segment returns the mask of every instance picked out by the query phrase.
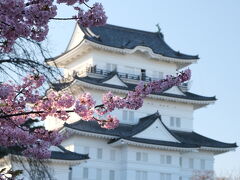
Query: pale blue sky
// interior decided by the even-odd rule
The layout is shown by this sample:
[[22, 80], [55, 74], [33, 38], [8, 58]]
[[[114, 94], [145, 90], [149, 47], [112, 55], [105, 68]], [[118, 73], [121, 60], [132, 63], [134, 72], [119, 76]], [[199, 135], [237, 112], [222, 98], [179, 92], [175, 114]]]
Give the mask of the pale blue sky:
[[[214, 104], [194, 112], [194, 125], [195, 131], [212, 138], [227, 142], [237, 142], [240, 146], [240, 122], [238, 112], [240, 109], [240, 82], [239, 77], [240, 55], [240, 0], [194, 0], [150, 0], [146, 1], [140, 0], [100, 0], [97, 2], [102, 2], [109, 18], [108, 23], [122, 26], [135, 28], [150, 31], [157, 31], [155, 24], [159, 23], [164, 34], [166, 42], [173, 48], [181, 52], [193, 55], [199, 54], [200, 58], [199, 63], [189, 66], [193, 73], [193, 82], [191, 91], [208, 96], [216, 95], [218, 101]], [[73, 22], [55, 22], [51, 24], [51, 30], [49, 36], [49, 41], [50, 49], [55, 56], [64, 51], [69, 40], [74, 26]], [[215, 161], [215, 169], [218, 174], [233, 173], [240, 174], [240, 149], [235, 152], [231, 152], [216, 156]], [[71, 9], [64, 7], [60, 8], [59, 15], [61, 17], [71, 16], [72, 12]]]

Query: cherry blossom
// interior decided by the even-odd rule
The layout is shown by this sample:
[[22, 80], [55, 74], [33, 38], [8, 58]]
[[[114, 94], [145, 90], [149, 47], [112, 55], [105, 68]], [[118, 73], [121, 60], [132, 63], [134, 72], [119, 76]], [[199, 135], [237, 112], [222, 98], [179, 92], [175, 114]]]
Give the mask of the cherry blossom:
[[107, 110], [106, 113], [108, 112], [112, 112], [115, 108], [120, 109], [126, 108], [130, 109], [134, 109], [136, 110], [143, 106], [143, 99], [148, 95], [152, 93], [161, 93], [166, 90], [172, 87], [177, 85], [177, 86], [186, 81], [190, 79], [191, 75], [191, 70], [187, 69], [176, 77], [172, 76], [168, 76], [164, 79], [147, 83], [141, 82], [136, 86], [134, 91], [129, 91], [126, 97], [124, 98], [118, 96], [114, 96], [111, 92], [109, 92], [103, 95], [103, 97], [102, 101], [104, 106]]
[[[67, 20], [76, 19], [77, 23], [85, 27], [94, 26], [104, 25], [107, 19], [103, 7], [100, 3], [94, 3], [92, 7], [87, 5], [88, 0], [56, 0], [56, 2], [53, 0], [0, 0], [0, 51], [9, 52], [17, 39], [21, 38], [25, 38], [33, 40], [39, 42], [45, 40], [49, 30], [48, 24], [50, 20], [58, 19], [59, 20]], [[56, 18], [57, 14], [57, 8], [56, 3], [69, 5], [73, 7], [76, 11], [76, 16], [69, 18]], [[84, 11], [83, 6], [87, 6], [88, 10]]]
[[161, 93], [173, 86], [177, 85], [190, 79], [191, 73], [188, 68], [186, 71], [179, 73], [176, 77], [172, 76], [168, 76], [164, 79], [147, 83], [141, 82], [136, 86], [134, 90], [127, 93], [125, 97], [117, 96], [110, 92], [103, 95], [102, 102], [104, 104], [97, 105], [90, 93], [84, 93], [76, 98], [72, 95], [60, 92], [56, 92], [52, 90], [44, 96], [41, 96], [38, 90], [45, 81], [43, 76], [34, 75], [30, 75], [24, 78], [22, 84], [17, 85], [10, 82], [0, 84], [0, 146], [7, 147], [18, 147], [20, 152], [24, 155], [40, 158], [49, 158], [50, 154], [49, 147], [53, 145], [59, 145], [64, 138], [64, 136], [57, 131], [48, 131], [34, 122], [42, 122], [49, 116], [55, 117], [64, 121], [70, 118], [69, 114], [74, 112], [79, 115], [82, 120], [87, 121], [97, 121], [102, 128], [113, 129], [117, 127], [119, 123], [118, 119], [110, 114], [108, 114], [117, 109], [121, 109], [125, 108], [130, 109], [138, 109], [142, 107], [144, 98], [151, 93]]

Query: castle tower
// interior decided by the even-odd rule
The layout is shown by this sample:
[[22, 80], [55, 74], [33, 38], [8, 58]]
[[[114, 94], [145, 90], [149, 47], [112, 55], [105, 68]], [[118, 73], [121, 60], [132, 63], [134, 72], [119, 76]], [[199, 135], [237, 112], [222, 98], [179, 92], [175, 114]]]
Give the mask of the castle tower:
[[[100, 128], [96, 122], [86, 122], [72, 117], [73, 123], [65, 123], [61, 131], [73, 134], [61, 144], [68, 149], [78, 153], [89, 153], [90, 160], [73, 168], [72, 179], [107, 180], [189, 180], [195, 172], [208, 172], [213, 171], [214, 159], [215, 155], [233, 150], [237, 147], [235, 143], [225, 143], [208, 138], [195, 132], [193, 128], [193, 115], [194, 111], [215, 102], [217, 98], [202, 96], [189, 92], [188, 83], [176, 86], [160, 94], [151, 94], [145, 99], [143, 107], [136, 111], [124, 109], [115, 111], [111, 114], [117, 115], [121, 122], [118, 128], [111, 130]], [[180, 70], [198, 61], [198, 56], [192, 56], [177, 52], [167, 45], [161, 32], [149, 32], [116, 26], [108, 24], [100, 27], [84, 28], [76, 26], [65, 53], [54, 59], [47, 61], [51, 65], [56, 65], [64, 70], [64, 75], [68, 82], [54, 84], [53, 89], [60, 91], [67, 91], [72, 93], [76, 96], [84, 92], [91, 92], [99, 105], [103, 94], [109, 91], [122, 96], [134, 88], [139, 81], [147, 82], [160, 79], [167, 75], [175, 75]], [[56, 126], [49, 123], [48, 126]]]

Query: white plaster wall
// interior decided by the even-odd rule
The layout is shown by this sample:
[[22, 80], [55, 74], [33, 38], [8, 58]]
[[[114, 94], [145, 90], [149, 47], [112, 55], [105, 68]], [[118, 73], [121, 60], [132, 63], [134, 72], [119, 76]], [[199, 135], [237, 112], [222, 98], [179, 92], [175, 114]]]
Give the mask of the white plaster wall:
[[[64, 163], [64, 161], [61, 162], [63, 163], [56, 163], [50, 162], [52, 163], [47, 163], [46, 165], [48, 168], [49, 173], [50, 173], [52, 178], [55, 180], [69, 180], [69, 169], [70, 165], [68, 163]], [[23, 174], [18, 177], [20, 178], [24, 177], [24, 180], [29, 180], [30, 178], [30, 177], [27, 171], [30, 171], [29, 164], [25, 162], [24, 165], [25, 168], [22, 167], [24, 166], [20, 163], [14, 162], [12, 164], [12, 168], [15, 170], [23, 170]]]
[[182, 92], [180, 91], [178, 87], [175, 86], [171, 88], [164, 92], [168, 93], [180, 95], [187, 96]]
[[150, 58], [146, 55], [142, 53], [136, 52], [132, 54], [124, 54], [116, 53], [108, 51], [104, 51], [100, 49], [91, 49], [91, 50], [77, 58], [70, 63], [64, 68], [71, 70], [78, 70], [78, 67], [83, 65], [83, 63], [86, 59], [86, 57], [91, 60], [89, 64], [95, 65], [98, 67], [97, 68], [106, 70], [107, 66], [106, 68], [107, 63], [114, 64], [116, 64], [118, 72], [140, 75], [141, 69], [145, 69], [146, 71], [146, 75], [150, 77], [154, 77], [154, 72], [159, 72], [163, 73], [164, 77], [166, 75], [176, 75], [176, 73], [177, 65], [173, 63], [169, 63], [154, 59]]
[[[164, 124], [171, 129], [186, 131], [193, 131], [193, 105], [189, 104], [180, 103], [174, 102], [169, 102], [150, 98], [146, 98], [142, 107], [142, 108], [132, 112], [134, 112], [134, 120], [129, 124], [133, 123], [137, 123], [139, 119], [148, 115], [150, 115], [158, 111]], [[96, 102], [96, 104], [101, 104], [102, 102], [102, 95], [108, 91], [99, 90], [87, 88], [88, 87], [83, 87], [79, 89], [75, 89], [74, 87], [70, 89], [73, 91], [74, 90], [76, 94], [73, 95], [77, 96], [84, 92], [90, 92], [93, 96]], [[61, 127], [64, 123], [65, 122], [52, 117], [48, 117], [45, 121], [45, 124], [46, 128], [51, 130], [54, 129]], [[173, 117], [171, 116], [181, 118], [181, 127], [179, 128], [170, 126], [170, 117]], [[125, 121], [123, 121], [123, 110], [116, 110], [112, 112], [111, 113], [111, 114], [116, 116], [123, 123], [129, 123]], [[70, 113], [70, 117], [67, 123], [71, 123], [80, 120], [80, 117], [74, 113]], [[116, 95], [122, 96], [126, 96], [123, 94], [117, 94], [116, 92]]]
[[67, 48], [67, 51], [73, 48], [79, 44], [83, 38], [84, 34], [81, 30], [78, 25], [75, 25], [74, 31], [73, 33], [70, 41]]
[[70, 166], [66, 164], [51, 164], [50, 168], [53, 168], [54, 172], [54, 178], [57, 180], [69, 180], [69, 168]]
[[[154, 113], [158, 111], [161, 116], [163, 122], [167, 127], [174, 129], [170, 127], [170, 117], [172, 116], [181, 118], [181, 127], [179, 128], [173, 128], [177, 130], [190, 131], [194, 130], [193, 129], [193, 105], [189, 104], [180, 103], [174, 102], [169, 102], [150, 98], [146, 98], [142, 107], [134, 112], [134, 120], [136, 124], [138, 120], [138, 119]], [[85, 87], [84, 90], [91, 93], [98, 104], [100, 104], [102, 99], [102, 95], [108, 91], [97, 90], [88, 88]], [[121, 122], [122, 118], [122, 110], [116, 110], [111, 113], [111, 114], [116, 115], [119, 119]], [[116, 95], [125, 96], [122, 94], [117, 94], [116, 92]]]
[[[168, 63], [153, 59], [149, 58], [149, 57], [142, 53], [137, 52], [133, 54], [120, 54], [107, 51], [105, 51], [97, 49], [93, 49], [92, 52], [94, 65], [98, 65], [96, 66], [101, 69], [106, 69], [106, 64], [109, 63], [113, 64], [117, 64], [117, 68], [119, 72], [124, 72], [122, 73], [129, 71], [127, 67], [135, 68], [141, 70], [139, 69], [146, 69], [146, 75], [152, 77], [153, 73], [153, 71], [161, 72], [165, 75], [170, 74], [176, 75], [175, 74], [177, 68], [176, 64], [172, 63]], [[137, 72], [132, 70], [131, 69], [131, 73], [135, 74]], [[140, 74], [139, 70], [138, 76]]]
[[116, 74], [115, 76], [108, 80], [103, 82], [105, 84], [117, 85], [120, 86], [127, 87], [127, 85], [120, 80]]
[[157, 140], [168, 141], [175, 142], [179, 142], [176, 138], [171, 135], [162, 124], [158, 118], [153, 124], [141, 132], [133, 136], [133, 137], [142, 138]]
[[[90, 159], [88, 160], [84, 163], [78, 166], [73, 168], [73, 180], [75, 180], [83, 178], [83, 168], [85, 167], [89, 168], [89, 180], [92, 179], [90, 180], [96, 179], [96, 169], [101, 169], [102, 171], [102, 180], [106, 180], [109, 179], [109, 172], [110, 170], [114, 170], [116, 174], [116, 180], [122, 180], [120, 179], [121, 175], [120, 173], [121, 165], [121, 149], [112, 147], [107, 144], [108, 141], [104, 139], [99, 139], [92, 137], [78, 136], [74, 136], [63, 142], [63, 146], [68, 146], [66, 145], [74, 144], [74, 151], [80, 153], [85, 153], [84, 151], [84, 147], [88, 147], [89, 149], [89, 153]], [[115, 150], [116, 152], [116, 158], [114, 161], [110, 159], [110, 155], [109, 155], [111, 150]], [[102, 159], [98, 159], [97, 156], [97, 149], [100, 148], [103, 150]]]
[[[184, 153], [180, 155], [182, 158], [182, 162], [181, 173], [182, 177], [190, 177], [192, 176], [194, 171], [213, 171], [214, 159], [214, 154], [210, 152], [203, 152], [199, 151], [201, 152]], [[194, 167], [193, 169], [189, 168], [189, 159], [192, 158], [194, 159]], [[201, 159], [204, 159], [206, 164], [205, 165], [205, 169], [201, 169], [200, 164]]]
[[68, 120], [66, 121], [61, 120], [57, 118], [49, 116], [44, 120], [44, 125], [47, 130], [52, 130], [61, 128], [64, 124], [65, 123], [69, 123], [69, 124], [77, 121], [81, 119], [80, 116], [79, 116], [75, 113], [69, 113], [69, 117], [70, 116]]
[[[190, 178], [194, 171], [200, 170], [200, 160], [203, 159], [206, 161], [206, 171], [213, 170], [213, 154], [208, 152], [186, 152], [182, 153], [177, 151], [165, 151], [158, 149], [145, 148], [141, 147], [129, 146], [126, 145], [113, 147], [111, 145], [107, 144], [108, 140], [98, 138], [75, 135], [64, 142], [63, 145], [67, 145], [72, 144], [75, 146], [75, 151], [80, 153], [84, 153], [84, 147], [89, 147], [89, 154], [91, 159], [81, 164], [77, 167], [73, 167], [73, 180], [77, 180], [82, 179], [83, 172], [83, 168], [85, 167], [89, 168], [89, 180], [96, 180], [96, 169], [102, 169], [102, 180], [109, 180], [109, 171], [114, 170], [116, 174], [116, 180], [136, 180], [136, 171], [147, 171], [148, 180], [160, 179], [160, 173], [170, 173], [172, 176], [172, 180], [176, 180], [181, 176], [186, 179]], [[148, 157], [147, 161], [136, 161], [136, 152], [147, 153]], [[172, 157], [172, 164], [161, 164], [161, 155], [168, 155]], [[103, 155], [102, 159], [97, 159], [97, 148], [101, 148], [103, 151]], [[116, 152], [116, 160], [112, 161], [110, 159], [110, 151], [114, 149]], [[193, 157], [194, 161], [194, 169], [189, 169], [188, 159]], [[182, 167], [180, 167], [179, 160], [181, 156], [183, 159]]]
[[[158, 60], [152, 59], [142, 53], [137, 52], [133, 54], [122, 54], [105, 51], [98, 49], [91, 49], [89, 52], [79, 57], [66, 66], [66, 73], [72, 73], [73, 70], [80, 71], [82, 67], [86, 67], [88, 65], [95, 65], [101, 69], [106, 69], [106, 64], [108, 63], [117, 64], [117, 68], [119, 72], [128, 72], [130, 67], [130, 73], [140, 75], [140, 69], [142, 68], [147, 70], [145, 75], [152, 77], [154, 71], [163, 72], [165, 75], [170, 74], [175, 75], [177, 66], [173, 63], [162, 62]], [[143, 107], [137, 111], [134, 111], [134, 121], [132, 122], [137, 122], [139, 118], [143, 117], [150, 114], [155, 113], [157, 110], [161, 114], [164, 124], [170, 128], [178, 130], [191, 131], [193, 130], [193, 105], [189, 104], [163, 101], [146, 98]], [[104, 91], [100, 91], [87, 88], [85, 88], [86, 93], [91, 91], [98, 103], [102, 103], [101, 102], [102, 95]], [[181, 118], [181, 128], [174, 127], [170, 127], [170, 116]], [[114, 112], [121, 121], [122, 117], [122, 110], [117, 110]], [[171, 93], [182, 94], [178, 89], [173, 88], [168, 91]], [[138, 72], [135, 70], [138, 69]]]
[[79, 57], [75, 59], [75, 60], [68, 64], [64, 67], [64, 76], [67, 77], [67, 76], [72, 74], [73, 71], [80, 72], [86, 69], [86, 67], [88, 67], [92, 66], [93, 62], [92, 55], [91, 53], [85, 53], [83, 54]]

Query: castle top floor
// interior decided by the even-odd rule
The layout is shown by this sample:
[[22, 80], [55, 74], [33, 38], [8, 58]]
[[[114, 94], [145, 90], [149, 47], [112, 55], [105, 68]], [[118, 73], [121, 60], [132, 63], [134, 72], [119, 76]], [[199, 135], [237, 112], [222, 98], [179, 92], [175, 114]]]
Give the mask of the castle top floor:
[[[143, 73], [145, 73], [154, 78], [167, 74], [175, 74], [176, 71], [198, 61], [198, 56], [187, 55], [173, 50], [164, 40], [163, 34], [160, 31], [156, 32], [150, 32], [116, 26], [107, 24], [107, 25], [98, 27], [84, 28], [76, 26], [71, 39], [68, 45], [66, 52], [53, 60], [58, 66], [70, 70], [79, 71], [79, 67], [94, 66], [104, 70], [112, 70], [116, 69], [120, 72], [125, 73], [129, 71], [136, 75]], [[51, 64], [51, 59], [49, 62]]]

